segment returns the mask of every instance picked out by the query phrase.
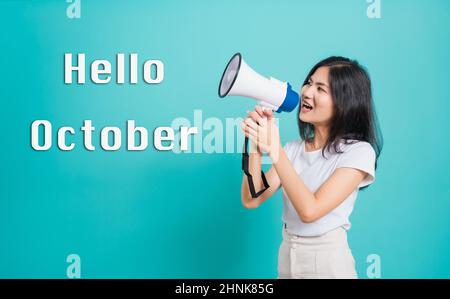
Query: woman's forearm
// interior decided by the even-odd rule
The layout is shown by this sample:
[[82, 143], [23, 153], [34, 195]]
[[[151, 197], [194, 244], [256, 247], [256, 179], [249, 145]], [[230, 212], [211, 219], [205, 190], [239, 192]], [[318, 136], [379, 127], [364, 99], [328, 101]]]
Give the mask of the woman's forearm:
[[302, 221], [306, 223], [315, 220], [315, 209], [316, 199], [314, 194], [307, 187], [298, 175], [288, 158], [285, 151], [280, 145], [276, 158], [272, 160], [279, 177], [282, 185], [290, 200]]

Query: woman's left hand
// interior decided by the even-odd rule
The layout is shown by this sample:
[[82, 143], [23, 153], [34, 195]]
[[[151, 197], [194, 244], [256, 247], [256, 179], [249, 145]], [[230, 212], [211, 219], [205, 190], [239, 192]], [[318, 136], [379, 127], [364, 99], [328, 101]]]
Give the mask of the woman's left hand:
[[273, 114], [272, 110], [263, 110], [261, 107], [257, 106], [254, 111], [248, 112], [248, 117], [244, 120], [242, 129], [243, 127], [244, 134], [254, 142], [262, 151], [267, 153], [274, 163], [278, 161], [279, 153], [281, 148], [281, 144], [279, 134], [279, 130], [276, 124]]

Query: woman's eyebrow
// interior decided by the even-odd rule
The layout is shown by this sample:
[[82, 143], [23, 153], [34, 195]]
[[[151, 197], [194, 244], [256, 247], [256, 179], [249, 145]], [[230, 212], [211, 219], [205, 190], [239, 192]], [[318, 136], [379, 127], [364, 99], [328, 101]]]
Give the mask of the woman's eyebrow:
[[[324, 86], [328, 88], [328, 85], [324, 84], [326, 83], [320, 82], [316, 82], [315, 84], [319, 85], [320, 86]], [[314, 81], [311, 76], [309, 79], [313, 84], [314, 82]]]
[[324, 86], [328, 88], [328, 86], [324, 83], [320, 82], [316, 82], [316, 84], [320, 86]]

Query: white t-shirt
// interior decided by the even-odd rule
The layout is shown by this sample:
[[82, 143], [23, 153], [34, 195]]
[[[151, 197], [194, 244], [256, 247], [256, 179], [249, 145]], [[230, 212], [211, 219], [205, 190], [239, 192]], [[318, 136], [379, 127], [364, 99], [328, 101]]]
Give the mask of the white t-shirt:
[[333, 173], [338, 167], [348, 167], [358, 169], [368, 173], [363, 182], [337, 207], [326, 215], [312, 223], [303, 223], [289, 199], [283, 187], [282, 194], [284, 206], [282, 221], [287, 225], [287, 229], [290, 233], [301, 236], [316, 236], [321, 235], [341, 226], [348, 230], [351, 226], [349, 219], [351, 213], [360, 188], [370, 184], [375, 181], [375, 152], [371, 145], [367, 142], [358, 141], [352, 144], [348, 144], [340, 143], [340, 149], [344, 153], [335, 153], [333, 150], [325, 152], [326, 160], [322, 155], [322, 149], [310, 152], [305, 152], [305, 142], [302, 140], [297, 140], [287, 143], [284, 147], [285, 151], [294, 168], [299, 176], [312, 193], [316, 192], [319, 188]]

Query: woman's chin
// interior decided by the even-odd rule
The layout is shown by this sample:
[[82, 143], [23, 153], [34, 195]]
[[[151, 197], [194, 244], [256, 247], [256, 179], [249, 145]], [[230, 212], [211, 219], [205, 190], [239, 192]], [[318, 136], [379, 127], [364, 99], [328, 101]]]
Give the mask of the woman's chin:
[[310, 123], [312, 124], [310, 119], [309, 118], [304, 116], [305, 115], [300, 115], [299, 119], [303, 122], [306, 123]]

